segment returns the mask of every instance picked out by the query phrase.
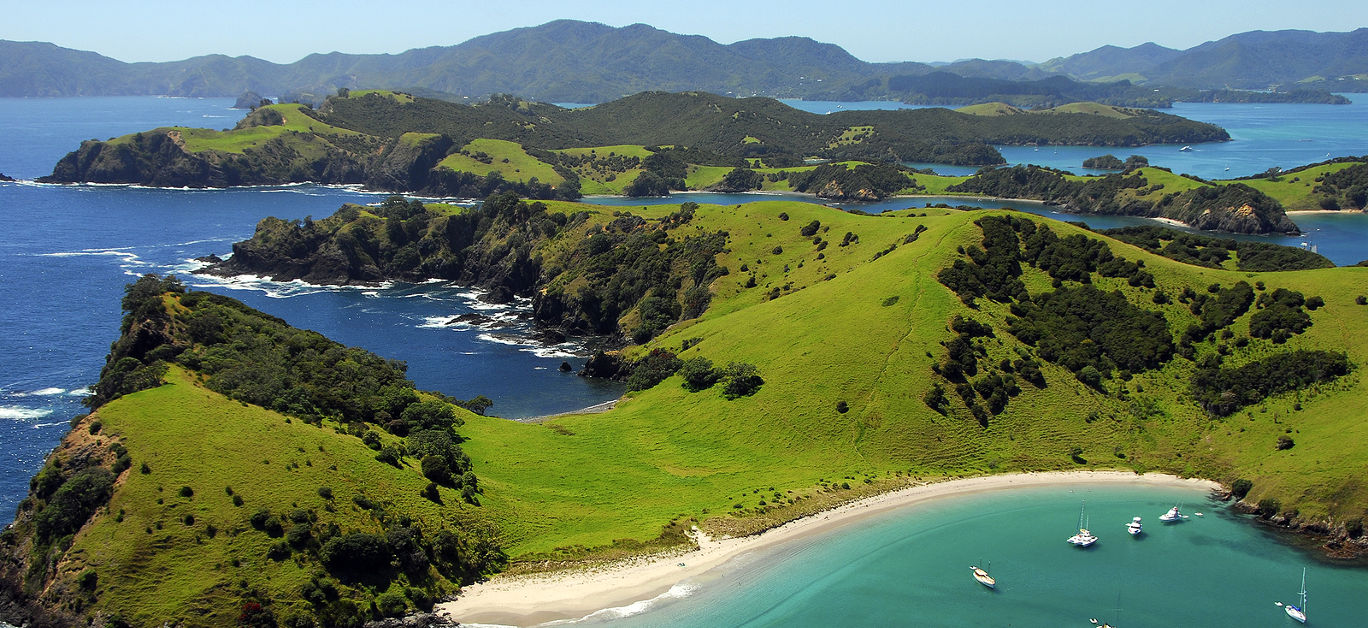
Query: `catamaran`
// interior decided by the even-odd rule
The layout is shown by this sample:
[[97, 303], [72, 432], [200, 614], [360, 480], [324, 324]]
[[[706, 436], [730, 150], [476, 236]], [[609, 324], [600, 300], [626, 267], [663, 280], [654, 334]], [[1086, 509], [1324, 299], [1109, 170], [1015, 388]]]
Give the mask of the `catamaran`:
[[1160, 521], [1166, 523], [1171, 523], [1180, 522], [1186, 519], [1186, 516], [1181, 514], [1179, 507], [1175, 505], [1166, 513], [1159, 516]]
[[1079, 547], [1088, 547], [1097, 542], [1098, 538], [1087, 529], [1087, 524], [1084, 519], [1084, 510], [1082, 507], [1080, 511], [1079, 529], [1078, 533], [1068, 538], [1067, 542]]
[[1142, 518], [1136, 515], [1130, 523], [1126, 524], [1127, 532], [1134, 537], [1140, 535], [1142, 532]]
[[995, 589], [996, 580], [987, 573], [987, 571], [977, 566], [971, 566], [972, 575], [976, 581], [988, 588]]
[[1300, 623], [1306, 623], [1307, 619], [1306, 609], [1307, 601], [1307, 594], [1305, 582], [1306, 571], [1304, 567], [1303, 572], [1301, 589], [1299, 593], [1299, 605], [1290, 604], [1290, 603], [1284, 605], [1282, 602], [1275, 602], [1276, 605], [1283, 607], [1287, 615]]

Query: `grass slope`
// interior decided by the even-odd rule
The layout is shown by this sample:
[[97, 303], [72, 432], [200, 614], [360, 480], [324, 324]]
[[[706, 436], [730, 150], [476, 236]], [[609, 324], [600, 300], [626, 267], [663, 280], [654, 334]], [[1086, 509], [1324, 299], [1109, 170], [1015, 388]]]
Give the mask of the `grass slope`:
[[[505, 180], [527, 182], [534, 178], [554, 186], [564, 182], [564, 178], [549, 165], [526, 153], [521, 145], [510, 141], [490, 139], [476, 139], [467, 144], [458, 152], [447, 156], [435, 167], [454, 171], [474, 173], [483, 176], [497, 171]], [[480, 153], [488, 156], [490, 163], [485, 163], [474, 156]]]
[[[1355, 477], [1368, 455], [1361, 445], [1365, 384], [1357, 372], [1319, 390], [1281, 395], [1222, 420], [1209, 419], [1185, 394], [1194, 363], [1181, 359], [1127, 382], [1109, 381], [1107, 395], [1094, 393], [1061, 367], [1045, 364], [1046, 389], [1027, 389], [984, 429], [961, 409], [944, 417], [922, 404], [951, 316], [964, 315], [990, 323], [999, 333], [984, 345], [992, 363], [1024, 347], [1005, 331], [1006, 307], [982, 301], [979, 311], [969, 310], [933, 276], [981, 237], [972, 213], [930, 210], [925, 215], [859, 216], [804, 203], [766, 202], [732, 207], [701, 206], [691, 229], [728, 229], [732, 236], [724, 264], [733, 271], [713, 284], [714, 304], [701, 319], [674, 327], [649, 345], [677, 350], [685, 339], [701, 339], [680, 357], [706, 356], [719, 364], [734, 360], [755, 363], [766, 382], [756, 396], [727, 401], [714, 390], [686, 393], [677, 376], [628, 398], [610, 413], [559, 418], [538, 426], [475, 418], [465, 429], [475, 437], [467, 447], [487, 489], [484, 506], [503, 523], [510, 555], [533, 556], [558, 548], [604, 546], [621, 539], [651, 539], [672, 519], [699, 517], [707, 528], [728, 529], [737, 520], [727, 513], [774, 516], [774, 507], [802, 508], [802, 496], [841, 495], [902, 474], [931, 475], [992, 473], [1012, 470], [1121, 467], [1255, 482], [1251, 500], [1271, 496], [1306, 516], [1361, 517], [1368, 502], [1368, 490]], [[1315, 324], [1286, 347], [1346, 350], [1355, 364], [1368, 364], [1368, 335], [1352, 296], [1368, 291], [1368, 270], [1352, 268], [1257, 274], [1186, 266], [1110, 240], [1114, 252], [1145, 263], [1163, 291], [1248, 280], [1325, 297], [1327, 305], [1311, 314]], [[1183, 305], [1151, 306], [1149, 291], [1115, 279], [1099, 279], [1097, 284], [1164, 312], [1175, 335], [1196, 319]], [[1267, 340], [1255, 340], [1226, 359], [1234, 366], [1273, 353]], [[832, 244], [820, 252], [796, 231], [813, 219], [822, 223], [819, 235]], [[1289, 430], [1298, 441], [1294, 450], [1274, 452], [1274, 439]], [[1026, 278], [1032, 292], [1048, 289], [1048, 277], [1032, 269]], [[674, 208], [628, 210], [654, 219]], [[919, 224], [928, 228], [915, 242], [900, 244]], [[1061, 236], [1088, 232], [1050, 222]], [[1246, 333], [1250, 313], [1235, 321], [1236, 333]], [[837, 247], [846, 232], [858, 234], [858, 243]], [[835, 410], [839, 400], [849, 403], [847, 414]], [[893, 242], [899, 247], [870, 261]], [[1084, 465], [1070, 459], [1076, 447]], [[757, 287], [743, 287], [752, 273]]]
[[[235, 621], [243, 588], [274, 592], [277, 618], [306, 607], [296, 593], [318, 567], [305, 561], [268, 559], [267, 548], [278, 540], [252, 528], [247, 519], [263, 507], [282, 517], [297, 507], [314, 512], [321, 524], [336, 523], [344, 530], [383, 531], [371, 514], [353, 503], [353, 497], [364, 496], [412, 517], [431, 530], [480, 515], [450, 489], [441, 489], [445, 507], [418, 495], [428, 482], [409, 462], [403, 470], [374, 461], [375, 453], [356, 438], [288, 419], [278, 413], [228, 399], [199, 385], [194, 375], [173, 367], [165, 385], [126, 396], [107, 404], [77, 427], [72, 435], [82, 435], [91, 421], [102, 422], [100, 440], [121, 439], [136, 464], [122, 475], [107, 509], [110, 516], [98, 517], [76, 536], [61, 569], [70, 575], [90, 567], [98, 574], [98, 608], [117, 612], [134, 626], [173, 621], [189, 626], [229, 625]], [[320, 496], [320, 487], [331, 488], [331, 499]], [[180, 495], [184, 485], [193, 491], [191, 498]], [[242, 506], [234, 506], [233, 494], [242, 498]], [[144, 462], [150, 472], [139, 471]]]

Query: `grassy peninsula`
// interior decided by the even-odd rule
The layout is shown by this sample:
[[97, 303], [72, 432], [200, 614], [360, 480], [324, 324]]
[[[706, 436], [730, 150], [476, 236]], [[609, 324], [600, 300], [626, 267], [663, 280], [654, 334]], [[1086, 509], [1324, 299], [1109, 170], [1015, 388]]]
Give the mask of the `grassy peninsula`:
[[[1363, 432], [1366, 268], [1325, 268], [1314, 256], [1183, 239], [1168, 231], [1120, 234], [1133, 244], [1062, 223], [1006, 211], [915, 210], [870, 216], [799, 202], [609, 208], [502, 196], [475, 210], [392, 200], [376, 208], [345, 207], [334, 216], [306, 224], [267, 219], [233, 257], [259, 274], [336, 272], [335, 277], [449, 278], [532, 298], [537, 321], [569, 332], [618, 335], [625, 349], [591, 359], [594, 372], [626, 378], [631, 391], [610, 412], [524, 424], [478, 415], [407, 386], [398, 365], [305, 337], [224, 297], [180, 292], [174, 283], [141, 280], [124, 305], [130, 317], [99, 386], [95, 412], [81, 419], [38, 477], [16, 528], [4, 535], [5, 581], [11, 597], [68, 618], [116, 613], [135, 622], [222, 625], [246, 610], [331, 625], [415, 608], [495, 569], [529, 570], [686, 544], [690, 524], [718, 534], [741, 534], [920, 478], [1032, 470], [1128, 469], [1215, 478], [1271, 523], [1324, 531], [1338, 548], [1358, 546], [1368, 498], [1356, 474], [1368, 458]], [[382, 582], [360, 580], [327, 549], [353, 532], [374, 536], [392, 568]], [[428, 454], [465, 469], [430, 480]], [[432, 429], [450, 435], [438, 454], [425, 452]], [[354, 380], [365, 385], [337, 399], [326, 394]], [[253, 442], [251, 455], [194, 455], [235, 449]], [[308, 360], [262, 361], [258, 355], [312, 356]], [[75, 503], [59, 527], [41, 523]], [[232, 370], [240, 362], [281, 366]], [[175, 561], [172, 578], [156, 569]]]

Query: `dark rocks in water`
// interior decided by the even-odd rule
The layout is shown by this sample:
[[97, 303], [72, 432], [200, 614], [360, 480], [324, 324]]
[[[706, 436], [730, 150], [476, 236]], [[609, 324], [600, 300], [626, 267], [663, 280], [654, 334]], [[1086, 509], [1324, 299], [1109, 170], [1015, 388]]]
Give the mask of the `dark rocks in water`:
[[478, 299], [486, 303], [497, 304], [506, 304], [510, 303], [514, 300], [515, 294], [514, 290], [503, 284], [495, 286], [487, 292], [480, 295]]
[[218, 264], [223, 262], [224, 260], [215, 254], [210, 254], [210, 255], [194, 258], [194, 261], [211, 264]]
[[563, 361], [559, 368], [559, 372], [570, 372], [574, 369], [567, 361]]
[[551, 328], [537, 328], [530, 334], [530, 338], [546, 345], [553, 345], [565, 342], [567, 338], [565, 334], [560, 330]]
[[265, 99], [259, 94], [254, 91], [249, 90], [242, 93], [237, 99], [233, 107], [235, 109], [254, 109], [261, 106], [265, 106], [273, 104], [269, 99]]
[[586, 362], [584, 368], [577, 374], [583, 377], [594, 377], [618, 380], [626, 379], [631, 373], [631, 366], [617, 354], [610, 354], [599, 350]]
[[475, 326], [488, 326], [495, 322], [493, 318], [477, 313], [467, 313], [456, 316], [446, 322], [447, 325], [456, 325], [461, 324]]
[[3, 173], [0, 173], [0, 181], [9, 182], [11, 182], [15, 180], [13, 178], [8, 176]]

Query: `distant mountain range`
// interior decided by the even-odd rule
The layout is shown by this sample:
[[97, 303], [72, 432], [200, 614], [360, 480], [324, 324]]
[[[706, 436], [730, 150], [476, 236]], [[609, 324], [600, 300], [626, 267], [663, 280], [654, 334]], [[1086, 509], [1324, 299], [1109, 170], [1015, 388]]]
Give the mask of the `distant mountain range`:
[[[590, 22], [562, 20], [477, 37], [457, 45], [414, 49], [398, 54], [313, 54], [291, 64], [278, 64], [248, 56], [210, 55], [163, 63], [127, 63], [94, 53], [64, 48], [49, 43], [0, 41], [0, 97], [128, 95], [233, 96], [248, 92], [315, 102], [340, 87], [402, 89], [416, 94], [459, 99], [504, 92], [549, 102], [604, 102], [637, 92], [702, 90], [725, 95], [844, 99], [875, 98], [953, 104], [999, 100], [1031, 106], [1047, 106], [1084, 98], [1123, 104], [1163, 106], [1165, 101], [1204, 99], [1188, 90], [1219, 89], [1368, 91], [1368, 27], [1345, 33], [1287, 31], [1243, 33], [1181, 51], [1149, 43], [1131, 48], [1107, 47], [1039, 64], [973, 59], [946, 64], [862, 62], [838, 46], [802, 37], [745, 40], [724, 46], [703, 36], [679, 35], [641, 24], [618, 28]], [[1155, 87], [1176, 89], [1153, 97]], [[1304, 93], [1296, 99], [1326, 99]], [[992, 79], [997, 83], [972, 82], [965, 79]], [[1150, 102], [1136, 100], [1147, 90]]]

